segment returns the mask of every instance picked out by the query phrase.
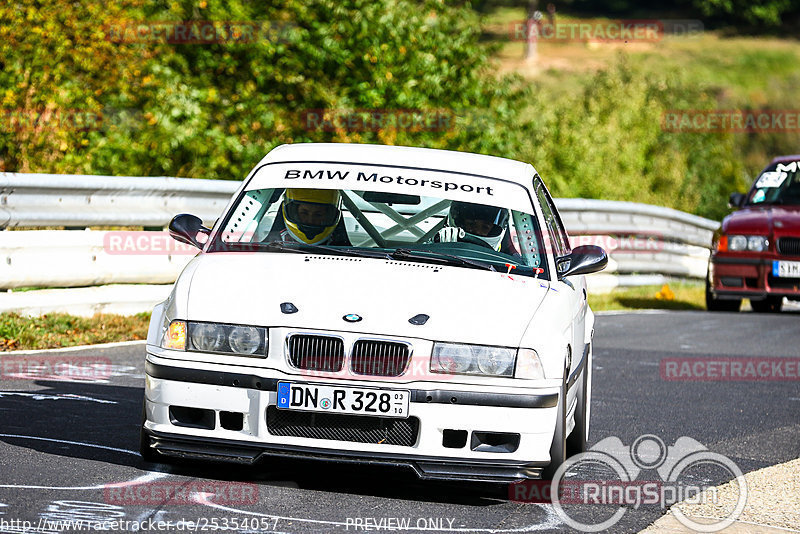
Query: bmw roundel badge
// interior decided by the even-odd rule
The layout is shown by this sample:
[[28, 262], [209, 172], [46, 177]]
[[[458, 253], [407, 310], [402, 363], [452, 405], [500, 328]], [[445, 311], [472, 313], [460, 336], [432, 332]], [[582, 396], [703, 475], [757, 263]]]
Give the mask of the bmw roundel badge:
[[345, 321], [353, 323], [358, 322], [362, 320], [361, 316], [357, 314], [348, 314], [342, 317]]

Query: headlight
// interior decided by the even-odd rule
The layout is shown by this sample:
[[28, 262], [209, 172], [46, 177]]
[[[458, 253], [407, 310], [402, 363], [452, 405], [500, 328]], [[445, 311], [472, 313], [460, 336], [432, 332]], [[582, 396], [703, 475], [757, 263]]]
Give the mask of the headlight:
[[498, 347], [444, 343], [435, 343], [431, 359], [431, 371], [437, 373], [460, 374], [468, 374], [512, 377], [514, 372], [514, 366], [516, 359], [516, 349]]
[[507, 348], [487, 347], [474, 347], [473, 352], [476, 356], [478, 368], [483, 374], [498, 376], [513, 376], [513, 366], [515, 362], [516, 351]]
[[244, 327], [233, 327], [230, 332], [228, 337], [230, 346], [234, 352], [246, 354], [253, 354], [258, 350], [261, 345], [261, 336], [258, 328], [246, 326]]
[[750, 251], [760, 252], [767, 249], [767, 241], [765, 237], [759, 236], [749, 236], [748, 239], [747, 249]]
[[[732, 236], [727, 236], [727, 250], [734, 251], [745, 251], [760, 252], [766, 250], [768, 247], [768, 241], [766, 237], [762, 236], [730, 235]], [[720, 251], [725, 249], [720, 245]], [[725, 242], [721, 240], [720, 243], [721, 245]]]
[[464, 374], [469, 372], [474, 369], [474, 362], [470, 346], [464, 345], [438, 343], [434, 345], [431, 363], [431, 370], [434, 372]]
[[728, 237], [728, 244], [729, 250], [734, 251], [741, 251], [747, 249], [747, 239], [745, 236], [737, 235], [733, 235]]
[[262, 327], [229, 325], [212, 323], [173, 321], [165, 332], [162, 342], [162, 347], [180, 350], [189, 350], [214, 353], [228, 353], [245, 356], [266, 357], [267, 329]]
[[192, 323], [189, 331], [192, 348], [205, 352], [220, 352], [225, 343], [225, 334], [223, 325], [209, 324], [198, 324]]

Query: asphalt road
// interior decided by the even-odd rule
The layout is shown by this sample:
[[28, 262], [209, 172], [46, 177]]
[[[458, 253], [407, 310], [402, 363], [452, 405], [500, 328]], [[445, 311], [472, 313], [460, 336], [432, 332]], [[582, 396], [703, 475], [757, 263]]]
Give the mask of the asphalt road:
[[[143, 344], [21, 357], [3, 353], [0, 386], [0, 532], [38, 532], [77, 531], [42, 521], [85, 519], [120, 532], [136, 528], [111, 521], [137, 521], [146, 530], [219, 532], [226, 525], [230, 532], [387, 532], [407, 522], [412, 528], [469, 532], [571, 531], [549, 505], [508, 501], [505, 487], [421, 482], [405, 471], [284, 461], [271, 462], [257, 468], [219, 467], [204, 465], [164, 466], [144, 463], [136, 453], [143, 384]], [[644, 434], [657, 435], [668, 447], [684, 435], [731, 459], [744, 473], [800, 456], [800, 380], [776, 376], [776, 358], [800, 358], [800, 314], [713, 314], [702, 312], [600, 315], [596, 325], [591, 444], [616, 435], [626, 446]], [[685, 380], [681, 358], [729, 358], [770, 358], [770, 377], [707, 381]], [[56, 362], [78, 356], [112, 363], [109, 378], [96, 382], [55, 380], [39, 375], [25, 379], [15, 374], [24, 362]], [[627, 511], [612, 532], [636, 532], [663, 514], [659, 506], [645, 506]], [[163, 504], [164, 491], [182, 491], [188, 502]], [[607, 517], [616, 508], [596, 505], [581, 517]], [[705, 482], [723, 482], [725, 474], [708, 470]], [[202, 493], [218, 491], [216, 498]], [[145, 486], [148, 492], [132, 491]]]

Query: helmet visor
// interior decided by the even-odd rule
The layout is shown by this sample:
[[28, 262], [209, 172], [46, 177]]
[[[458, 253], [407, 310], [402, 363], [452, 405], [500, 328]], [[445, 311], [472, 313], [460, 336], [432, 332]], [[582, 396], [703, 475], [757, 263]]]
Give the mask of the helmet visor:
[[287, 220], [299, 226], [328, 227], [338, 224], [339, 214], [339, 210], [337, 206], [330, 204], [308, 202], [291, 200], [285, 203], [285, 212]]
[[482, 205], [453, 202], [450, 208], [450, 215], [455, 225], [463, 229], [468, 233], [483, 237], [499, 237], [506, 228], [508, 220], [508, 209]]

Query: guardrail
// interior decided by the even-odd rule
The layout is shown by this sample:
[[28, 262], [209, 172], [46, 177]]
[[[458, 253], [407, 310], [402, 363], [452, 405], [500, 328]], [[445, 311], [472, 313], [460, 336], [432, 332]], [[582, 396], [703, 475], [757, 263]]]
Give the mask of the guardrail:
[[175, 214], [183, 212], [196, 214], [205, 221], [213, 222], [219, 215], [240, 183], [235, 181], [194, 179], [163, 177], [110, 177], [104, 176], [0, 173], [0, 228], [119, 226], [164, 227]]
[[[218, 217], [241, 182], [163, 177], [119, 177], [0, 173], [0, 228], [67, 227], [72, 228], [128, 226], [163, 228], [176, 213], [194, 213], [210, 224]], [[193, 254], [193, 250], [179, 247], [162, 232], [126, 235], [103, 230], [32, 230], [0, 232], [0, 288], [41, 287], [73, 287], [128, 283], [172, 283]], [[579, 199], [556, 199], [556, 203], [574, 244], [596, 243], [608, 249], [611, 261], [606, 273], [648, 275], [664, 275], [691, 278], [704, 278], [713, 233], [719, 223], [672, 209], [628, 202]], [[124, 239], [147, 239], [146, 247], [136, 244], [137, 253], [128, 253]]]

